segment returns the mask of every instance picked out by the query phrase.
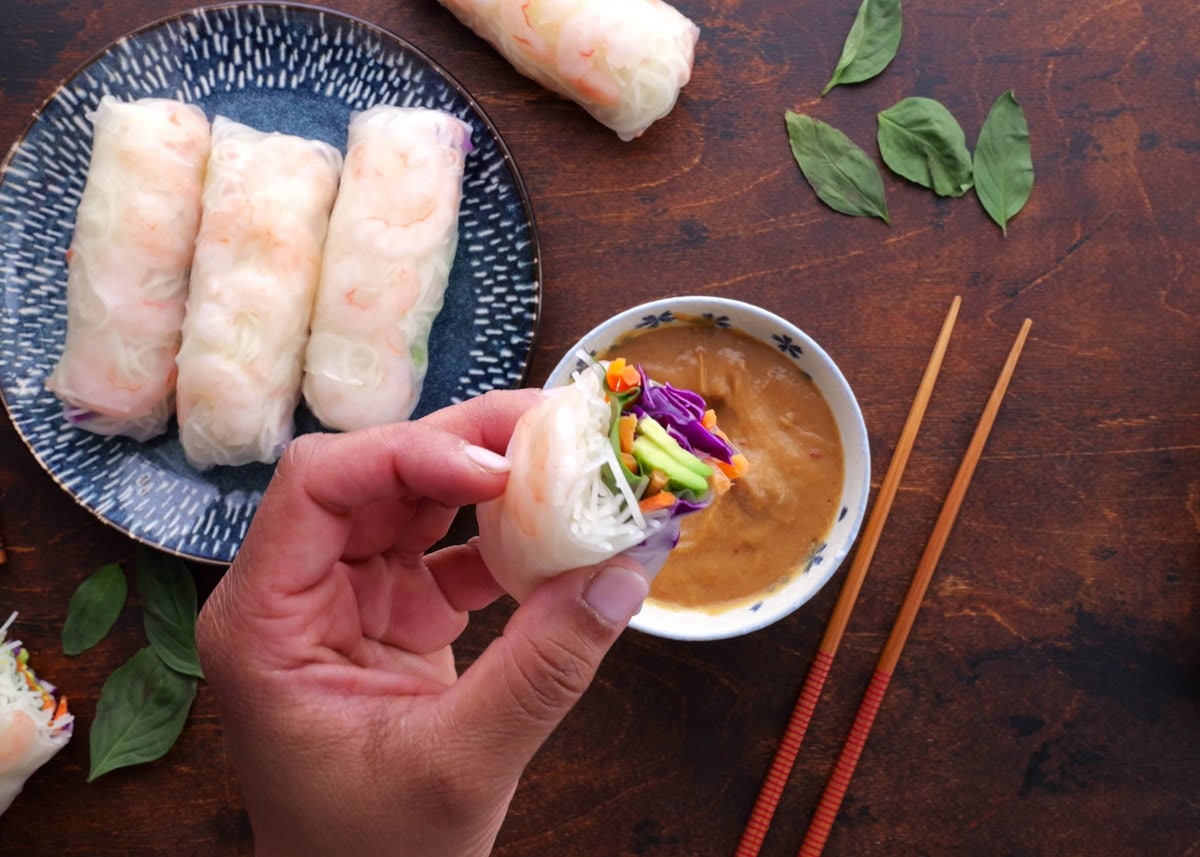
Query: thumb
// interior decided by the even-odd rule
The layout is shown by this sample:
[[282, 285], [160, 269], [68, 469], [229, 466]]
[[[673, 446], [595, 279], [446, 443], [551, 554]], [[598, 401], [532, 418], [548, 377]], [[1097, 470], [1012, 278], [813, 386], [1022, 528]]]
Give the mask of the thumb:
[[514, 779], [590, 685], [605, 654], [643, 603], [650, 587], [647, 572], [633, 561], [618, 557], [601, 567], [581, 569], [563, 574], [538, 586], [513, 615], [504, 630], [441, 699], [450, 706], [448, 719], [458, 727], [457, 739], [471, 745], [475, 759], [489, 759], [501, 767], [491, 773], [501, 777], [511, 774]]

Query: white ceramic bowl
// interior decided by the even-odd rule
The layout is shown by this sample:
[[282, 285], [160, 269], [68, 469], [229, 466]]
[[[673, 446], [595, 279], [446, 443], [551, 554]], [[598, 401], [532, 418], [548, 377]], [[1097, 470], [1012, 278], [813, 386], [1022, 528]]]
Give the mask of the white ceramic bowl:
[[870, 456], [867, 432], [859, 406], [845, 378], [829, 355], [800, 329], [774, 313], [741, 301], [705, 296], [685, 296], [660, 300], [629, 308], [595, 327], [565, 354], [548, 378], [547, 388], [567, 383], [580, 364], [576, 355], [581, 348], [594, 355], [630, 335], [649, 328], [687, 324], [718, 324], [738, 331], [791, 357], [798, 368], [809, 375], [830, 407], [837, 424], [844, 456], [844, 474], [840, 509], [825, 541], [806, 562], [807, 567], [757, 601], [718, 612], [668, 607], [649, 601], [630, 626], [656, 636], [685, 640], [710, 640], [738, 636], [764, 627], [788, 615], [811, 599], [834, 574], [854, 543], [863, 520], [870, 487]]

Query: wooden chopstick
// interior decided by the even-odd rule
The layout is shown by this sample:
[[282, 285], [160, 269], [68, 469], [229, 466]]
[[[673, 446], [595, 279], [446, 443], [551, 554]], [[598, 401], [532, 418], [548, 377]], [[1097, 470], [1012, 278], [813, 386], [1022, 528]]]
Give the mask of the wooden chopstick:
[[1032, 321], [1026, 318], [1012, 347], [955, 477], [916, 570], [840, 755], [828, 781], [798, 854], [802, 857], [819, 857], [826, 843], [875, 718], [936, 566], [953, 525], [1024, 345]]
[[957, 295], [953, 300], [928, 363], [855, 555], [793, 711], [738, 845], [736, 857], [757, 857], [770, 825], [826, 680], [886, 521], [933, 390], [961, 303]]

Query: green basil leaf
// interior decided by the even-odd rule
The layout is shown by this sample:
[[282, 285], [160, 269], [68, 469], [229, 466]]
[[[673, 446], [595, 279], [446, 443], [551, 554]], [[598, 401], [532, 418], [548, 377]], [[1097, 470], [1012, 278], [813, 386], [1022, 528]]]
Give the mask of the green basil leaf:
[[1026, 119], [1011, 89], [1001, 95], [993, 105], [981, 129], [974, 154], [974, 169], [977, 194], [984, 208], [1007, 236], [1007, 222], [1022, 209], [1031, 194], [1034, 178], [1028, 127]]
[[109, 677], [102, 688], [90, 734], [90, 762], [88, 783], [114, 769], [157, 760], [168, 752], [181, 732], [196, 694], [197, 679], [180, 674], [166, 665], [150, 646], [141, 650]]
[[144, 548], [138, 549], [136, 573], [137, 586], [144, 602], [144, 625], [149, 642], [165, 663], [173, 669], [187, 675], [203, 678], [195, 641], [195, 626], [197, 614], [197, 595], [193, 578], [187, 566], [179, 559]]
[[69, 602], [67, 615], [62, 631], [62, 643], [64, 654], [71, 656], [77, 655], [97, 644], [106, 636], [118, 617], [127, 597], [127, 583], [125, 575], [120, 566], [114, 563], [101, 567], [82, 582], [73, 594]]
[[915, 183], [934, 190], [940, 196], [960, 197], [974, 184], [972, 162], [961, 127], [947, 108], [935, 100], [919, 97], [909, 97], [879, 113], [877, 138], [882, 159], [893, 172]]
[[863, 0], [843, 47], [842, 53], [832, 77], [822, 92], [822, 97], [837, 85], [860, 82], [871, 78], [882, 72], [896, 54], [901, 39], [902, 23], [900, 0]]
[[852, 216], [874, 216], [890, 223], [882, 179], [878, 169], [863, 150], [837, 129], [805, 115], [787, 111], [785, 116], [792, 152], [806, 179], [822, 201], [835, 210]]

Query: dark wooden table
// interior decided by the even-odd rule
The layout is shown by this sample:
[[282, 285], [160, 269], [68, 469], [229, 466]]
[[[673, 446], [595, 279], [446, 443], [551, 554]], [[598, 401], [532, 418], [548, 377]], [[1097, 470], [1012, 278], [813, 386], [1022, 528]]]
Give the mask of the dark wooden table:
[[[345, 0], [339, 7], [412, 40], [450, 69], [481, 102], [509, 143], [528, 184], [542, 240], [545, 286], [541, 329], [529, 381], [537, 384], [577, 336], [618, 308], [662, 296], [700, 292], [746, 299], [786, 315], [821, 342], [844, 369], [868, 420], [878, 487], [942, 316], [953, 294], [964, 296], [963, 310], [925, 426], [837, 663], [763, 853], [794, 855], [975, 421], [1021, 319], [1033, 318], [1031, 338], [872, 735], [826, 853], [841, 855], [1200, 855], [1200, 548], [1200, 204], [1200, 18], [1193, 0], [961, 3], [908, 0], [900, 55], [880, 79], [819, 98], [858, 4], [763, 0], [680, 0], [703, 30], [693, 79], [673, 114], [630, 145], [523, 78], [432, 0]], [[616, 645], [591, 690], [529, 768], [496, 849], [502, 856], [731, 855], [838, 590], [839, 577], [799, 614], [746, 638], [706, 644], [669, 642], [630, 632]], [[8, 855], [250, 855], [251, 839], [210, 691], [203, 686], [181, 740], [165, 759], [86, 784], [88, 731], [103, 678], [142, 644], [136, 598], [102, 646], [73, 660], [61, 655], [58, 636], [72, 589], [100, 563], [132, 560], [135, 544], [76, 505], [40, 468], [6, 419], [0, 430], [0, 513], [10, 561], [0, 572], [0, 614], [15, 608], [39, 670], [69, 693], [79, 726], [73, 742], [36, 776], [0, 825], [0, 853]], [[1014, 88], [1031, 124], [1037, 188], [1005, 240], [972, 197], [944, 201], [885, 172], [893, 225], [836, 215], [818, 203], [791, 160], [781, 114], [794, 108], [839, 126], [874, 155], [874, 113], [909, 95], [935, 96], [953, 110], [972, 143], [993, 99]], [[1, 1], [0, 138], [8, 145], [62, 78], [128, 29], [190, 5], [180, 0]], [[458, 647], [465, 662], [500, 630], [512, 606], [503, 602], [477, 616]], [[195, 566], [202, 596], [221, 572]]]

